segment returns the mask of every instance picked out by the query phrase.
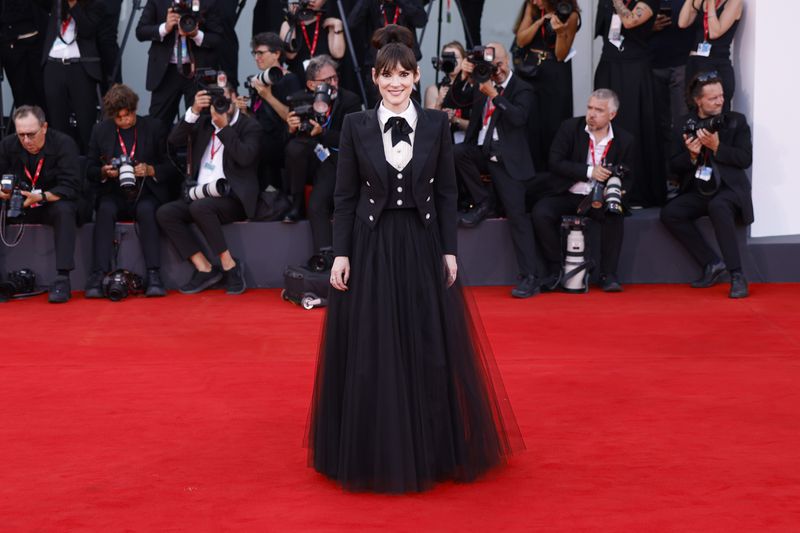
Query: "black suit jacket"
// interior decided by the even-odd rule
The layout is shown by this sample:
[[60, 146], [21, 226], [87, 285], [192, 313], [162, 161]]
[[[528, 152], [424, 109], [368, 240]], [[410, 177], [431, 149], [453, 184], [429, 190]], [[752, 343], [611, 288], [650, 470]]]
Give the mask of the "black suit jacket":
[[[531, 156], [526, 126], [534, 101], [534, 89], [517, 75], [512, 75], [502, 95], [496, 97], [493, 102], [496, 108], [490, 120], [485, 143], [491, 138], [493, 129], [497, 129], [499, 140], [492, 142], [492, 149], [513, 179], [523, 181], [533, 178], [535, 174], [534, 164]], [[483, 93], [463, 82], [458, 82], [453, 85], [454, 97], [457, 101], [473, 101], [469, 124], [465, 134], [465, 143], [477, 145], [479, 134], [482, 127], [486, 97]]]
[[[169, 33], [162, 42], [159, 30], [160, 25], [166, 21], [168, 9], [173, 4], [172, 0], [148, 0], [136, 28], [136, 37], [140, 42], [151, 41], [151, 46], [148, 53], [148, 63], [146, 81], [146, 87], [149, 92], [155, 90], [161, 82], [170, 65], [170, 58], [175, 45], [176, 31]], [[198, 48], [192, 40], [188, 38], [188, 45], [193, 51], [196, 67], [215, 68], [218, 64], [218, 58], [215, 50], [223, 41], [223, 26], [216, 4], [217, 0], [202, 0], [200, 5], [201, 9], [201, 21], [200, 28], [204, 33], [202, 45]]]
[[[716, 154], [709, 154], [709, 161], [715, 175], [737, 194], [743, 221], [746, 225], [752, 223], [754, 219], [750, 181], [745, 170], [752, 165], [752, 148], [751, 131], [745, 116], [735, 112], [728, 112], [728, 125], [719, 131], [720, 144]], [[672, 172], [681, 179], [681, 192], [686, 192], [692, 188], [696, 167], [703, 164], [705, 148], [702, 152], [697, 164], [692, 164], [689, 153], [685, 146], [682, 134], [682, 127], [691, 116], [698, 120], [696, 113], [684, 117], [677, 124], [673, 133], [672, 154], [670, 164]]]
[[[44, 161], [36, 187], [68, 200], [78, 200], [82, 180], [80, 174], [79, 153], [78, 148], [73, 139], [69, 136], [53, 129], [48, 129], [44, 146], [41, 151]], [[0, 174], [13, 174], [21, 179], [26, 180], [25, 167], [28, 161], [28, 152], [24, 149], [15, 135], [9, 135], [0, 141]], [[30, 174], [34, 175], [36, 169], [29, 169]]]
[[[560, 193], [566, 192], [574, 183], [581, 181], [590, 181], [587, 177], [587, 160], [590, 136], [585, 132], [586, 124], [585, 117], [577, 117], [565, 120], [559, 128], [552, 142], [549, 157], [549, 166], [552, 182], [549, 186], [553, 192]], [[622, 164], [631, 169], [634, 156], [634, 138], [622, 128], [612, 124], [614, 136], [611, 146], [606, 156], [606, 162], [610, 164]], [[634, 176], [632, 170], [622, 178], [622, 188], [629, 193], [634, 185]]]
[[[106, 14], [105, 5], [99, 0], [79, 0], [72, 8], [64, 7], [64, 13], [68, 13], [75, 19], [77, 34], [76, 40], [80, 53], [82, 67], [91, 78], [99, 82], [103, 79], [101, 62], [97, 42], [99, 27]], [[61, 21], [57, 19], [54, 1], [51, 6], [47, 8], [50, 14], [46, 30], [41, 64], [44, 65], [47, 61], [51, 49], [60, 31]], [[41, 0], [36, 2], [42, 5]]]
[[362, 29], [366, 39], [363, 48], [364, 52], [362, 60], [366, 66], [373, 66], [375, 62], [377, 51], [371, 44], [370, 40], [374, 32], [378, 29], [384, 27], [387, 21], [390, 25], [394, 19], [395, 7], [399, 8], [397, 24], [409, 29], [414, 37], [414, 52], [417, 59], [421, 59], [422, 55], [416, 37], [416, 28], [424, 28], [428, 21], [428, 15], [420, 0], [395, 0], [395, 4], [387, 3], [385, 9], [385, 20], [384, 13], [381, 9], [382, 2], [378, 0], [357, 0], [347, 16], [347, 24], [354, 32]]
[[[144, 184], [163, 204], [170, 200], [170, 182], [177, 178], [177, 173], [166, 157], [166, 142], [164, 129], [160, 121], [146, 117], [137, 116], [136, 152], [134, 156], [137, 163], [146, 163], [155, 167], [155, 178], [146, 178]], [[120, 191], [118, 180], [110, 179], [103, 182], [100, 171], [101, 167], [109, 163], [119, 143], [115, 122], [111, 119], [107, 119], [94, 126], [89, 145], [87, 175], [88, 180], [94, 184], [98, 196], [115, 193]]]
[[[235, 124], [227, 126], [216, 135], [224, 146], [223, 159], [223, 171], [235, 194], [243, 206], [248, 217], [254, 217], [259, 190], [258, 179], [258, 169], [261, 146], [261, 128], [255, 120], [239, 112], [239, 117]], [[193, 174], [192, 179], [197, 180], [201, 160], [215, 130], [209, 115], [202, 115], [195, 124], [191, 124], [182, 119], [167, 138], [169, 143], [177, 147], [185, 147], [190, 137], [192, 146], [191, 155]]]
[[[353, 225], [356, 216], [373, 229], [379, 223], [380, 217], [389, 200], [391, 183], [388, 176], [381, 129], [376, 109], [346, 115], [341, 137], [334, 201], [335, 205], [333, 229], [334, 254], [338, 256], [351, 256]], [[413, 150], [412, 171], [412, 189], [418, 215], [426, 227], [433, 223], [438, 224], [444, 254], [457, 253], [457, 190], [449, 121], [446, 113], [418, 107], [418, 116]]]

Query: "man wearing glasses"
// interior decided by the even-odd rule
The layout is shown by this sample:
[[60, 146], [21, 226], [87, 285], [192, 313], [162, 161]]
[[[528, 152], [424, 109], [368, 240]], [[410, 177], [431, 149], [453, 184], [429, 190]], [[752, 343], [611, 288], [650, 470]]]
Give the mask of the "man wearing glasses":
[[[338, 158], [339, 139], [345, 115], [361, 110], [360, 98], [353, 93], [339, 88], [336, 62], [329, 56], [323, 55], [311, 60], [307, 69], [306, 94], [311, 95], [324, 83], [330, 87], [332, 103], [327, 113], [318, 120], [312, 119], [307, 122], [311, 129], [301, 127], [302, 120], [293, 110], [287, 114], [288, 133], [294, 137], [286, 145], [286, 172], [290, 185], [293, 206], [283, 222], [294, 223], [301, 219], [303, 214], [305, 184], [311, 182], [313, 186], [308, 207], [308, 216], [315, 250], [332, 247], [332, 231], [331, 218], [333, 211], [333, 198]], [[302, 100], [303, 93], [292, 95], [293, 101]]]
[[[75, 202], [80, 188], [78, 153], [77, 145], [68, 135], [49, 129], [42, 109], [36, 106], [21, 106], [13, 113], [16, 135], [5, 137], [0, 143], [0, 174], [16, 176], [17, 185], [25, 199], [23, 215], [16, 219], [9, 219], [11, 223], [32, 223], [52, 226], [54, 231], [57, 276], [49, 288], [49, 302], [54, 303], [65, 303], [71, 298], [70, 272], [74, 267], [74, 255], [77, 219], [77, 207]], [[9, 200], [12, 193], [0, 191], [0, 200]]]

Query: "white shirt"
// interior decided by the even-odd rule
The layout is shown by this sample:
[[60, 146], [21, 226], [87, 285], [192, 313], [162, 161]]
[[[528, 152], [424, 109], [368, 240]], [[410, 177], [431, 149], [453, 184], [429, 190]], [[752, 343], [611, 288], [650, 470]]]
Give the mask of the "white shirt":
[[[399, 114], [392, 112], [384, 106], [383, 102], [379, 105], [377, 113], [383, 140], [384, 151], [386, 159], [392, 166], [398, 170], [402, 170], [411, 161], [413, 154], [413, 146], [418, 117], [417, 110], [410, 100], [407, 109]], [[388, 131], [384, 131], [385, 125], [388, 120], [396, 116], [404, 118], [414, 131], [409, 134], [410, 144], [404, 141], [400, 141], [396, 146], [392, 145], [391, 127]]]
[[[202, 185], [226, 178], [224, 174], [223, 167], [224, 146], [221, 140], [217, 139], [217, 133], [222, 130], [214, 125], [215, 130], [206, 148], [200, 161], [200, 166], [197, 179], [198, 185]], [[189, 107], [184, 118], [187, 123], [195, 124], [201, 115], [195, 113]], [[237, 121], [239, 117], [238, 107], [228, 126], [233, 126]], [[212, 158], [212, 147], [214, 152]]]
[[[204, 36], [204, 32], [198, 29], [197, 34], [192, 39], [198, 47], [202, 45]], [[162, 42], [164, 40], [168, 33], [166, 29], [166, 23], [162, 23], [159, 27], [159, 34]], [[170, 64], [177, 64], [177, 56], [175, 47], [173, 47], [170, 59]], [[182, 63], [187, 64], [191, 62], [191, 59], [187, 53], [182, 53]], [[181, 36], [176, 33], [176, 42], [179, 42], [181, 46], [184, 44], [186, 37]]]
[[[76, 40], [77, 32], [75, 19], [70, 16], [68, 25], [65, 32], [60, 37], [56, 36], [48, 56], [59, 60], [80, 58], [80, 51]], [[57, 25], [57, 31], [61, 32], [62, 24], [60, 20]]]
[[[491, 119], [484, 124], [479, 132], [478, 140], [477, 142], [478, 146], [482, 146], [484, 144], [486, 135], [491, 121]], [[482, 115], [479, 120], [483, 121], [489, 107], [489, 106], [494, 104], [487, 98]], [[500, 86], [504, 92], [513, 74], [510, 70], [508, 76]], [[494, 127], [492, 138], [493, 141], [499, 141], [498, 130]]]
[[[595, 164], [602, 164], [602, 158], [607, 146], [614, 138], [613, 128], [610, 122], [608, 128], [608, 132], [606, 136], [598, 142], [594, 135], [590, 131], [588, 125], [585, 128], [586, 133], [588, 134], [591, 140], [590, 147], [587, 153], [586, 164], [587, 162], [587, 170], [586, 175], [589, 180], [588, 182], [577, 182], [570, 187], [569, 192], [576, 194], [587, 195], [591, 192], [594, 182], [592, 175]], [[592, 153], [592, 143], [594, 147], [594, 156]]]

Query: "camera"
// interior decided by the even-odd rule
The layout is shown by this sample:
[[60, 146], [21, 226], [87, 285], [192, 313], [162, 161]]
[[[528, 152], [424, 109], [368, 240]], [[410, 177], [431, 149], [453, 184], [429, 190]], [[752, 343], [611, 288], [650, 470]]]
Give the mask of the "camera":
[[225, 88], [227, 84], [227, 76], [225, 72], [212, 69], [205, 68], [197, 70], [195, 80], [199, 88], [206, 91], [211, 98], [211, 105], [218, 114], [228, 113], [232, 101], [225, 96]]
[[244, 84], [246, 88], [251, 89], [252, 87], [251, 81], [255, 79], [265, 85], [275, 85], [283, 79], [284, 73], [282, 69], [276, 65], [258, 74], [249, 76]]
[[305, 134], [309, 133], [313, 128], [310, 121], [313, 120], [322, 126], [327, 121], [333, 99], [333, 89], [328, 83], [321, 83], [316, 88], [313, 93], [299, 93], [288, 97], [290, 109], [299, 117], [301, 122], [298, 132]]
[[9, 218], [17, 218], [22, 216], [25, 198], [22, 194], [23, 188], [28, 191], [27, 183], [21, 183], [17, 176], [12, 174], [5, 174], [0, 181], [0, 189], [3, 193], [12, 195], [7, 201], [7, 209], [6, 216]]
[[[287, 3], [287, 7], [284, 10], [284, 14], [287, 21], [291, 24], [295, 24], [299, 21], [307, 21], [315, 18], [322, 11], [311, 9], [311, 0], [292, 0]], [[292, 4], [296, 4], [297, 8], [293, 14], [290, 8]]]
[[323, 272], [331, 270], [334, 259], [333, 249], [330, 247], [322, 247], [317, 254], [312, 255], [308, 262], [308, 268], [313, 272]]
[[436, 57], [432, 58], [432, 64], [435, 69], [440, 70], [446, 74], [451, 74], [455, 70], [457, 66], [457, 61], [455, 52], [443, 52], [441, 57]]
[[36, 292], [36, 275], [31, 269], [22, 269], [20, 270], [8, 273], [7, 278], [0, 283], [0, 302], [5, 302], [12, 298], [32, 294]]
[[573, 3], [565, 1], [561, 1], [556, 4], [555, 8], [555, 12], [556, 16], [562, 24], [566, 23], [569, 18], [574, 10]]
[[683, 129], [683, 133], [691, 137], [697, 137], [697, 130], [704, 129], [713, 134], [723, 129], [727, 126], [728, 120], [727, 115], [723, 114], [699, 120], [694, 118], [689, 118], [685, 124]]
[[103, 294], [112, 301], [116, 302], [124, 299], [131, 295], [143, 293], [144, 285], [142, 278], [138, 275], [127, 270], [122, 269], [118, 269], [106, 275], [102, 282]]
[[474, 82], [479, 84], [489, 80], [498, 71], [497, 66], [493, 64], [495, 53], [494, 47], [475, 46], [467, 52], [467, 60], [474, 64], [474, 69], [471, 75]]
[[230, 185], [226, 178], [220, 178], [212, 182], [201, 185], [195, 183], [187, 188], [186, 193], [186, 199], [189, 201], [199, 200], [199, 199], [212, 197], [217, 198], [227, 196], [230, 192]]
[[179, 26], [180, 30], [184, 33], [189, 34], [193, 33], [198, 28], [200, 21], [200, 9], [199, 0], [173, 0], [172, 7], [171, 6], [172, 11], [180, 15]]
[[591, 200], [591, 207], [595, 209], [599, 209], [605, 206], [606, 212], [620, 215], [624, 214], [622, 203], [622, 179], [629, 169], [621, 164], [604, 164], [603, 167], [611, 172], [612, 176], [605, 182], [595, 182], [590, 194]]
[[134, 168], [136, 164], [128, 155], [123, 154], [118, 157], [112, 158], [110, 164], [113, 168], [119, 172], [119, 184], [122, 189], [127, 189], [136, 187], [136, 178], [134, 172]]

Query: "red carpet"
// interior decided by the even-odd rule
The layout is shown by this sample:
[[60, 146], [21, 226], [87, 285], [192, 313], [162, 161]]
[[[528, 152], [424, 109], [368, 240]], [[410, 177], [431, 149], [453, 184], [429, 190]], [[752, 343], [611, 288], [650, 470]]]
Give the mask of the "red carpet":
[[306, 311], [281, 301], [276, 290], [252, 291], [241, 297], [227, 297], [219, 292], [190, 297], [173, 294], [160, 301], [137, 299], [115, 304], [78, 298], [64, 306], [47, 305], [44, 297], [0, 305], [3, 333], [0, 349], [0, 528], [4, 531], [221, 531], [799, 531], [800, 519], [800, 285], [756, 285], [749, 300], [729, 301], [724, 285], [703, 292], [679, 286], [627, 286], [625, 294], [543, 295], [523, 302], [510, 299], [507, 288], [479, 288], [474, 292], [529, 450], [506, 467], [471, 485], [443, 484], [427, 494], [395, 497], [345, 494], [307, 468], [303, 439], [322, 311]]

